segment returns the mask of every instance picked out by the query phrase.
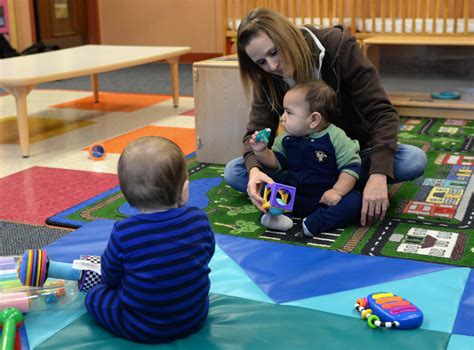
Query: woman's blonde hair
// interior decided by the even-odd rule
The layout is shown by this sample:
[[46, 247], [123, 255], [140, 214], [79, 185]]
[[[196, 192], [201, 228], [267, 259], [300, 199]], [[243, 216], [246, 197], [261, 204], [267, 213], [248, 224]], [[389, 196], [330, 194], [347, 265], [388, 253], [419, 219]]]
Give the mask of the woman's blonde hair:
[[237, 40], [237, 50], [241, 79], [246, 93], [249, 94], [251, 85], [256, 93], [260, 98], [264, 93], [262, 85], [264, 84], [268, 87], [271, 103], [275, 106], [281, 105], [281, 101], [278, 101], [277, 95], [277, 91], [272, 80], [272, 75], [264, 71], [250, 59], [245, 50], [250, 41], [261, 32], [265, 33], [272, 41], [284, 65], [291, 64], [294, 68], [294, 74], [293, 78], [296, 83], [314, 79], [314, 71], [315, 67], [314, 60], [311, 50], [300, 29], [279, 12], [270, 9], [262, 8], [258, 8], [251, 11], [242, 21], [238, 29]]

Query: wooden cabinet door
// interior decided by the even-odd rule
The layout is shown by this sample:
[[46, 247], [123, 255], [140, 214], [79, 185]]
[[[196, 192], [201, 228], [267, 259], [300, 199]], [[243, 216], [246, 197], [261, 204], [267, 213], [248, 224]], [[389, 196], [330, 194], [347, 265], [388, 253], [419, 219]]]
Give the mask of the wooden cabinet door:
[[219, 59], [193, 63], [193, 92], [195, 101], [196, 134], [197, 140], [196, 151], [197, 159], [201, 162], [224, 164], [233, 159], [242, 155], [242, 139], [246, 131], [250, 109], [250, 102], [245, 95], [240, 80], [238, 65], [236, 61], [227, 61]]
[[62, 48], [84, 45], [89, 43], [87, 12], [87, 7], [88, 1], [80, 0], [36, 0], [37, 22], [38, 40], [50, 45], [58, 45]]

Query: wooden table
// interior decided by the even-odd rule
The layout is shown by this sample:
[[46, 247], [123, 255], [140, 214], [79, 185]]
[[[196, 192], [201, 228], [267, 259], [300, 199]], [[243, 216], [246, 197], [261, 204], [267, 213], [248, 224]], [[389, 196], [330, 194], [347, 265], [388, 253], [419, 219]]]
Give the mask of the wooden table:
[[27, 105], [27, 95], [37, 84], [87, 75], [91, 75], [92, 88], [95, 102], [99, 102], [99, 94], [98, 73], [106, 72], [166, 59], [170, 66], [174, 106], [178, 107], [179, 95], [178, 64], [180, 56], [190, 51], [190, 47], [154, 47], [132, 46], [86, 45], [83, 46], [44, 53], [0, 60], [0, 86], [15, 97], [20, 144], [23, 157], [29, 157], [29, 135]]

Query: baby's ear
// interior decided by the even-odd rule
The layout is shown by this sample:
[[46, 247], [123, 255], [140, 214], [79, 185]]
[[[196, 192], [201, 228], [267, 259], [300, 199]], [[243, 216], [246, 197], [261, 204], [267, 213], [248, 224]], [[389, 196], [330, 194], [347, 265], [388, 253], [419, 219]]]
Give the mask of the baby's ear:
[[189, 180], [186, 180], [183, 185], [178, 204], [179, 208], [180, 207], [184, 206], [188, 201], [189, 199]]
[[317, 126], [321, 124], [322, 117], [320, 113], [318, 112], [313, 112], [310, 117], [311, 117], [310, 127], [312, 128], [316, 128]]

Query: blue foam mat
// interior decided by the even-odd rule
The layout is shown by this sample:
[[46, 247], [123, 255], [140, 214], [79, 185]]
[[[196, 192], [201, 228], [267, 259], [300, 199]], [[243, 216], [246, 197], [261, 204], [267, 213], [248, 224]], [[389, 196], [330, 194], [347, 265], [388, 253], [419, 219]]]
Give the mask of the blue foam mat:
[[53, 308], [50, 308], [38, 311], [32, 310], [25, 315], [25, 327], [31, 349], [33, 349], [38, 345], [48, 339], [87, 312], [84, 306], [84, 301], [85, 295], [81, 292], [73, 301]]
[[81, 255], [98, 255], [100, 256], [105, 249], [113, 227], [116, 221], [112, 220], [97, 220], [89, 223], [54, 242], [44, 247], [46, 249], [51, 260], [62, 262], [70, 263], [75, 259], [79, 259]]
[[[431, 278], [434, 282], [416, 283], [417, 295], [422, 295], [422, 291], [428, 288], [447, 290], [431, 276], [463, 271], [468, 282], [462, 300], [464, 306], [459, 312], [455, 329], [458, 334], [471, 329], [472, 321], [471, 315], [474, 285], [472, 269], [425, 263], [414, 261], [356, 255], [274, 243], [216, 234], [216, 238], [218, 245], [215, 256], [211, 262], [212, 292], [241, 297], [266, 302], [304, 299], [304, 295], [312, 294], [304, 300], [289, 303], [291, 304], [325, 311], [325, 308], [313, 307], [319, 303], [318, 298], [330, 298], [332, 293], [353, 293], [352, 289], [360, 288], [358, 292], [368, 292], [370, 286], [384, 285], [403, 286], [412, 278], [415, 282], [419, 275], [419, 281]], [[104, 250], [115, 222], [111, 220], [95, 220], [46, 247], [52, 260], [69, 262], [83, 254], [100, 255]], [[474, 338], [466, 337], [456, 338], [453, 347], [460, 343], [469, 344]], [[429, 326], [425, 328], [449, 331], [448, 320], [443, 327]], [[346, 315], [353, 305], [344, 311], [326, 310], [339, 314]], [[454, 280], [448, 276], [451, 283], [463, 283], [460, 277]], [[463, 286], [455, 286], [459, 297]], [[454, 315], [457, 309], [454, 304], [450, 303]], [[449, 295], [445, 293], [445, 298], [453, 298]], [[428, 314], [437, 314], [431, 310]], [[37, 339], [33, 337], [33, 346]], [[427, 299], [426, 305], [430, 304]]]
[[[262, 290], [276, 302], [284, 302], [355, 289], [433, 272], [456, 268], [451, 266], [426, 263], [408, 260], [350, 254], [248, 239], [217, 234], [216, 239], [219, 245], [250, 277]], [[97, 220], [86, 225], [53, 243], [45, 247], [52, 260], [70, 262], [83, 254], [100, 255], [105, 248], [115, 220]], [[266, 254], [269, 250], [273, 254]]]
[[217, 241], [223, 250], [243, 268], [255, 283], [276, 302], [280, 303], [339, 292], [406, 278], [428, 273], [455, 268], [451, 266], [427, 263], [403, 259], [399, 259], [350, 254], [333, 251], [254, 240], [222, 235], [217, 235]]
[[464, 291], [459, 307], [459, 310], [456, 321], [454, 326], [453, 333], [470, 336], [474, 336], [474, 269], [469, 269], [471, 270]]
[[452, 334], [449, 341], [447, 348], [447, 350], [470, 350], [474, 349], [474, 337], [466, 336], [462, 335]]
[[421, 329], [451, 333], [456, 317], [460, 301], [470, 270], [464, 267], [439, 271], [399, 280], [379, 284], [352, 290], [295, 301], [284, 304], [299, 306], [338, 314], [350, 317], [360, 318], [360, 313], [353, 308], [356, 300], [375, 292], [390, 292], [403, 297], [413, 303], [423, 312], [424, 320]]
[[238, 297], [268, 303], [273, 303], [271, 299], [264, 293], [234, 261], [227, 256], [217, 244], [216, 249], [209, 266], [211, 270], [210, 278], [211, 280], [211, 292], [225, 295]]

